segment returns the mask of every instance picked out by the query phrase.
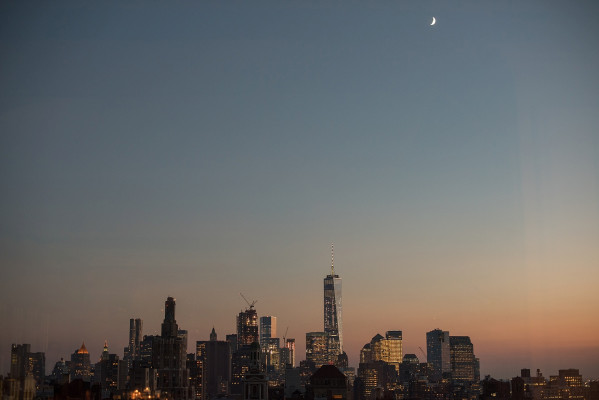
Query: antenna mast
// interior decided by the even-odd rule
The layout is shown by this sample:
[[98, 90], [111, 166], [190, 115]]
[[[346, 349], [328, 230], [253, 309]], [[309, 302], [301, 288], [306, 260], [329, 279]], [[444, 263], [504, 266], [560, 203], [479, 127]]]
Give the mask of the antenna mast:
[[332, 242], [331, 247], [331, 276], [334, 276], [334, 245]]

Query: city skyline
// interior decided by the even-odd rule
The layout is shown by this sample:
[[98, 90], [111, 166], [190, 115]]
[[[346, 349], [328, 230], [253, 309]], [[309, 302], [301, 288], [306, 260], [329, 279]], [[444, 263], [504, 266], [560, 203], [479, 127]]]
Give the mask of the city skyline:
[[[437, 368], [436, 363], [443, 363], [443, 372], [449, 372], [451, 369], [449, 362], [449, 341], [454, 338], [460, 340], [465, 337], [472, 347], [469, 336], [449, 336], [450, 331], [442, 331], [437, 328], [431, 328], [431, 331], [423, 332], [423, 337], [425, 337], [426, 349], [426, 354], [423, 353], [422, 346], [412, 344], [408, 344], [407, 348], [414, 351], [409, 351], [403, 350], [403, 355], [410, 354], [414, 354], [423, 362], [427, 361], [432, 363], [433, 368]], [[177, 325], [174, 319], [174, 306], [176, 299], [169, 296], [166, 302], [167, 307], [160, 310], [164, 317], [164, 321], [160, 324], [162, 332], [155, 330], [152, 332], [144, 333], [144, 335], [161, 335], [173, 335], [175, 331], [182, 332]], [[135, 345], [135, 341], [132, 341], [131, 336], [136, 339], [143, 324], [143, 319], [137, 318], [130, 319], [129, 340], [124, 342], [128, 345], [132, 344]], [[561, 360], [551, 366], [559, 365], [553, 371], [549, 368], [548, 370], [539, 369], [547, 375], [560, 369], [572, 368], [581, 369], [582, 373], [584, 379], [597, 379], [597, 376], [590, 373], [586, 375], [584, 369], [576, 366], [571, 366], [567, 367], [562, 365], [565, 361]], [[113, 353], [120, 355], [126, 360], [128, 353], [128, 348], [126, 345], [123, 352], [118, 351], [114, 351], [115, 347], [107, 345], [109, 339], [104, 339], [102, 350], [98, 352], [98, 359], [111, 348]], [[495, 378], [506, 379], [517, 376], [517, 372], [523, 368], [536, 369], [536, 367], [528, 365], [524, 366], [514, 366], [508, 360], [505, 370], [513, 369], [513, 376], [494, 376], [489, 373], [483, 375], [490, 375]], [[213, 326], [208, 336], [195, 339], [191, 338], [186, 339], [190, 343], [212, 340], [212, 336], [216, 334], [224, 336], [235, 332], [235, 329], [229, 332], [215, 332], [215, 327]], [[438, 339], [445, 344], [446, 348], [443, 353], [443, 361], [441, 361], [441, 353], [432, 346], [432, 341], [436, 341], [436, 337], [440, 338], [439, 334], [443, 335], [444, 339]], [[83, 340], [81, 345], [76, 347], [74, 353], [82, 353], [82, 348], [87, 356], [93, 363], [94, 359], [90, 354], [95, 351], [90, 352], [85, 345], [85, 340]], [[402, 353], [401, 349], [403, 336], [401, 331], [391, 330], [386, 333], [389, 340], [389, 335], [398, 335], [400, 342], [399, 349], [399, 353]], [[46, 358], [46, 364], [51, 363], [49, 369], [47, 364], [45, 370], [51, 370], [51, 365], [63, 358], [67, 359], [68, 354], [58, 356], [54, 361], [52, 358]], [[261, 320], [260, 326], [262, 326], [262, 318], [273, 318], [276, 322], [276, 316], [269, 315], [267, 316], [261, 316], [257, 313], [257, 319]], [[357, 360], [350, 360], [350, 366], [357, 367], [361, 356], [357, 356]], [[250, 310], [254, 313], [254, 305], [258, 300], [251, 303], [247, 303], [249, 307], [245, 311]], [[256, 338], [256, 343], [260, 341], [259, 337], [262, 337], [262, 329], [255, 334]], [[305, 353], [301, 353], [299, 360], [305, 359]], [[236, 325], [238, 325], [240, 316], [236, 316]], [[595, 365], [591, 365], [590, 371], [594, 371]], [[9, 366], [8, 370], [10, 370], [10, 354], [8, 355]], [[320, 333], [326, 336], [326, 332], [313, 332]], [[28, 349], [31, 347], [31, 343], [27, 343]], [[41, 351], [34, 346], [34, 350]], [[242, 300], [247, 301], [244, 296]], [[378, 333], [376, 336], [382, 338]], [[239, 332], [239, 327], [237, 327], [237, 332]], [[17, 344], [25, 343], [21, 341]], [[437, 367], [441, 369], [441, 364]], [[187, 336], [187, 330], [184, 331]], [[439, 361], [435, 360], [439, 357]], [[170, 310], [168, 306], [170, 303]], [[273, 336], [278, 338], [280, 336]]]
[[376, 334], [401, 329], [404, 355], [426, 348], [426, 332], [436, 329], [471, 338], [483, 375], [509, 378], [522, 368], [556, 371], [561, 368], [579, 368], [585, 376], [599, 376], [599, 291], [599, 112], [598, 3], [459, 1], [344, 3], [300, 2], [191, 2], [130, 4], [112, 0], [89, 3], [61, 1], [0, 2], [0, 225], [0, 369], [6, 371], [11, 343], [29, 343], [34, 351], [45, 351], [47, 361], [71, 355], [84, 341], [94, 361], [100, 357], [105, 339], [116, 353], [129, 345], [129, 320], [140, 318], [146, 334], [160, 333], [164, 298], [177, 298], [177, 324], [188, 331], [188, 341], [207, 340], [214, 325], [220, 338], [236, 331], [235, 316], [247, 307], [239, 292], [256, 301], [259, 316], [277, 316], [278, 333], [296, 339], [296, 362], [304, 358], [305, 333], [323, 331], [323, 279], [330, 271], [329, 243], [335, 243], [335, 273], [343, 278], [343, 348], [355, 366], [362, 346]]

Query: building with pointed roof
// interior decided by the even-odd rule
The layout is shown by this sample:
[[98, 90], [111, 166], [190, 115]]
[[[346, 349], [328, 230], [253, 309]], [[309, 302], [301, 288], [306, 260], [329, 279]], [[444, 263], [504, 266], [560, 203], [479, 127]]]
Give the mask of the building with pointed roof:
[[119, 376], [119, 356], [116, 354], [110, 354], [107, 341], [105, 340], [102, 354], [99, 362], [95, 366], [94, 381], [100, 383], [101, 391], [101, 395], [103, 399], [111, 398], [111, 396], [117, 393]]
[[81, 346], [79, 350], [75, 351], [79, 354], [89, 354], [88, 350], [86, 348], [84, 341], [83, 341]]
[[175, 318], [175, 299], [169, 296], [165, 302], [165, 315], [164, 320], [161, 326], [161, 336], [155, 336], [152, 345], [152, 365], [157, 371], [157, 387], [161, 392], [161, 396], [173, 400], [185, 400], [190, 399], [193, 395], [193, 388], [190, 387], [189, 380], [189, 371], [186, 367], [186, 360], [187, 356], [186, 341], [179, 334], [178, 325]]
[[334, 365], [322, 365], [310, 378], [310, 382], [314, 398], [314, 400], [344, 400], [349, 398], [347, 377]]
[[90, 382], [91, 378], [91, 369], [90, 356], [88, 351], [85, 345], [83, 341], [80, 348], [74, 351], [71, 357], [70, 377], [72, 381], [76, 379], [80, 379], [86, 382]]
[[333, 354], [335, 358], [343, 352], [342, 315], [342, 281], [339, 275], [335, 275], [334, 264], [334, 258], [333, 245], [331, 245], [331, 273], [324, 278], [324, 332], [331, 338], [329, 346], [329, 352]]
[[225, 396], [230, 393], [231, 373], [231, 351], [229, 343], [225, 341], [218, 341], [216, 332], [214, 326], [211, 332], [209, 341], [200, 341], [196, 342], [196, 359], [201, 367], [201, 375], [197, 381], [196, 386], [196, 396], [203, 400], [212, 398]]

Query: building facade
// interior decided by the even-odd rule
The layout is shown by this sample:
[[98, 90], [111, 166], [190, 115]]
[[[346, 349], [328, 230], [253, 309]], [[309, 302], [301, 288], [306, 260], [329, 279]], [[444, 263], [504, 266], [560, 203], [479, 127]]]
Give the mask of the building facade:
[[155, 336], [152, 345], [152, 367], [157, 370], [157, 389], [161, 391], [161, 398], [165, 398], [173, 400], [189, 400], [192, 396], [192, 388], [190, 388], [188, 377], [189, 373], [186, 367], [187, 350], [183, 338], [178, 335], [178, 326], [175, 319], [175, 299], [169, 296], [165, 303], [165, 317], [161, 327], [161, 336]]
[[473, 350], [473, 344], [468, 336], [450, 336], [450, 349], [451, 373], [452, 381], [457, 382], [470, 383], [475, 381], [475, 358]]
[[251, 306], [244, 311], [241, 311], [237, 317], [236, 323], [237, 327], [237, 347], [248, 346], [255, 342], [259, 342], [258, 322], [257, 311]]
[[337, 356], [343, 352], [343, 332], [342, 328], [343, 324], [342, 315], [342, 281], [338, 274], [336, 276], [334, 269], [334, 257], [332, 252], [331, 273], [324, 278], [324, 332], [331, 337], [331, 342], [329, 351]]
[[81, 347], [77, 350], [71, 355], [71, 359], [70, 372], [71, 380], [80, 379], [86, 382], [91, 382], [91, 368], [89, 352], [86, 348], [84, 343], [82, 343]]
[[196, 393], [200, 392], [201, 399], [210, 399], [214, 397], [222, 397], [228, 395], [231, 381], [231, 356], [229, 343], [225, 341], [218, 341], [216, 333], [213, 327], [209, 341], [198, 341], [196, 344], [196, 358], [201, 369], [201, 392], [196, 389]]
[[436, 329], [426, 333], [427, 351], [427, 362], [431, 364], [432, 366], [431, 376], [429, 378], [433, 381], [439, 381], [443, 378], [443, 374], [451, 373], [450, 345], [449, 331], [443, 331], [439, 329]]

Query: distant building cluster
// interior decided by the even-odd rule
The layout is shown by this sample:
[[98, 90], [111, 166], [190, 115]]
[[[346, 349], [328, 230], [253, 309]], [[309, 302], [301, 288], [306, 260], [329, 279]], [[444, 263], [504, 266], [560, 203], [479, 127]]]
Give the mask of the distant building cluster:
[[348, 358], [343, 349], [342, 280], [335, 272], [332, 258], [331, 273], [324, 278], [324, 318], [323, 331], [306, 333], [306, 358], [296, 366], [295, 339], [277, 336], [277, 318], [273, 316], [258, 317], [254, 300], [236, 316], [236, 333], [225, 335], [225, 340], [219, 340], [214, 326], [207, 341], [197, 341], [195, 349], [188, 349], [188, 331], [180, 329], [175, 318], [175, 298], [166, 298], [161, 335], [143, 335], [143, 320], [130, 318], [128, 346], [124, 348], [122, 358], [110, 351], [106, 341], [99, 360], [94, 364], [84, 343], [73, 351], [69, 360], [59, 359], [48, 375], [45, 369], [46, 360], [44, 352], [31, 352], [30, 344], [13, 344], [11, 348], [11, 367], [8, 376], [0, 378], [0, 400], [101, 400], [105, 399], [130, 400], [366, 400], [599, 400], [599, 381], [585, 382], [577, 369], [560, 370], [558, 375], [545, 378], [538, 369], [534, 377], [527, 368], [510, 381], [499, 381], [488, 376], [480, 380], [479, 359], [475, 356], [473, 344], [468, 336], [451, 336], [447, 330], [435, 329], [426, 334], [426, 354], [421, 347], [422, 360], [415, 354], [403, 354], [402, 330], [389, 330], [383, 335], [377, 334], [361, 348], [358, 370], [348, 366]]

